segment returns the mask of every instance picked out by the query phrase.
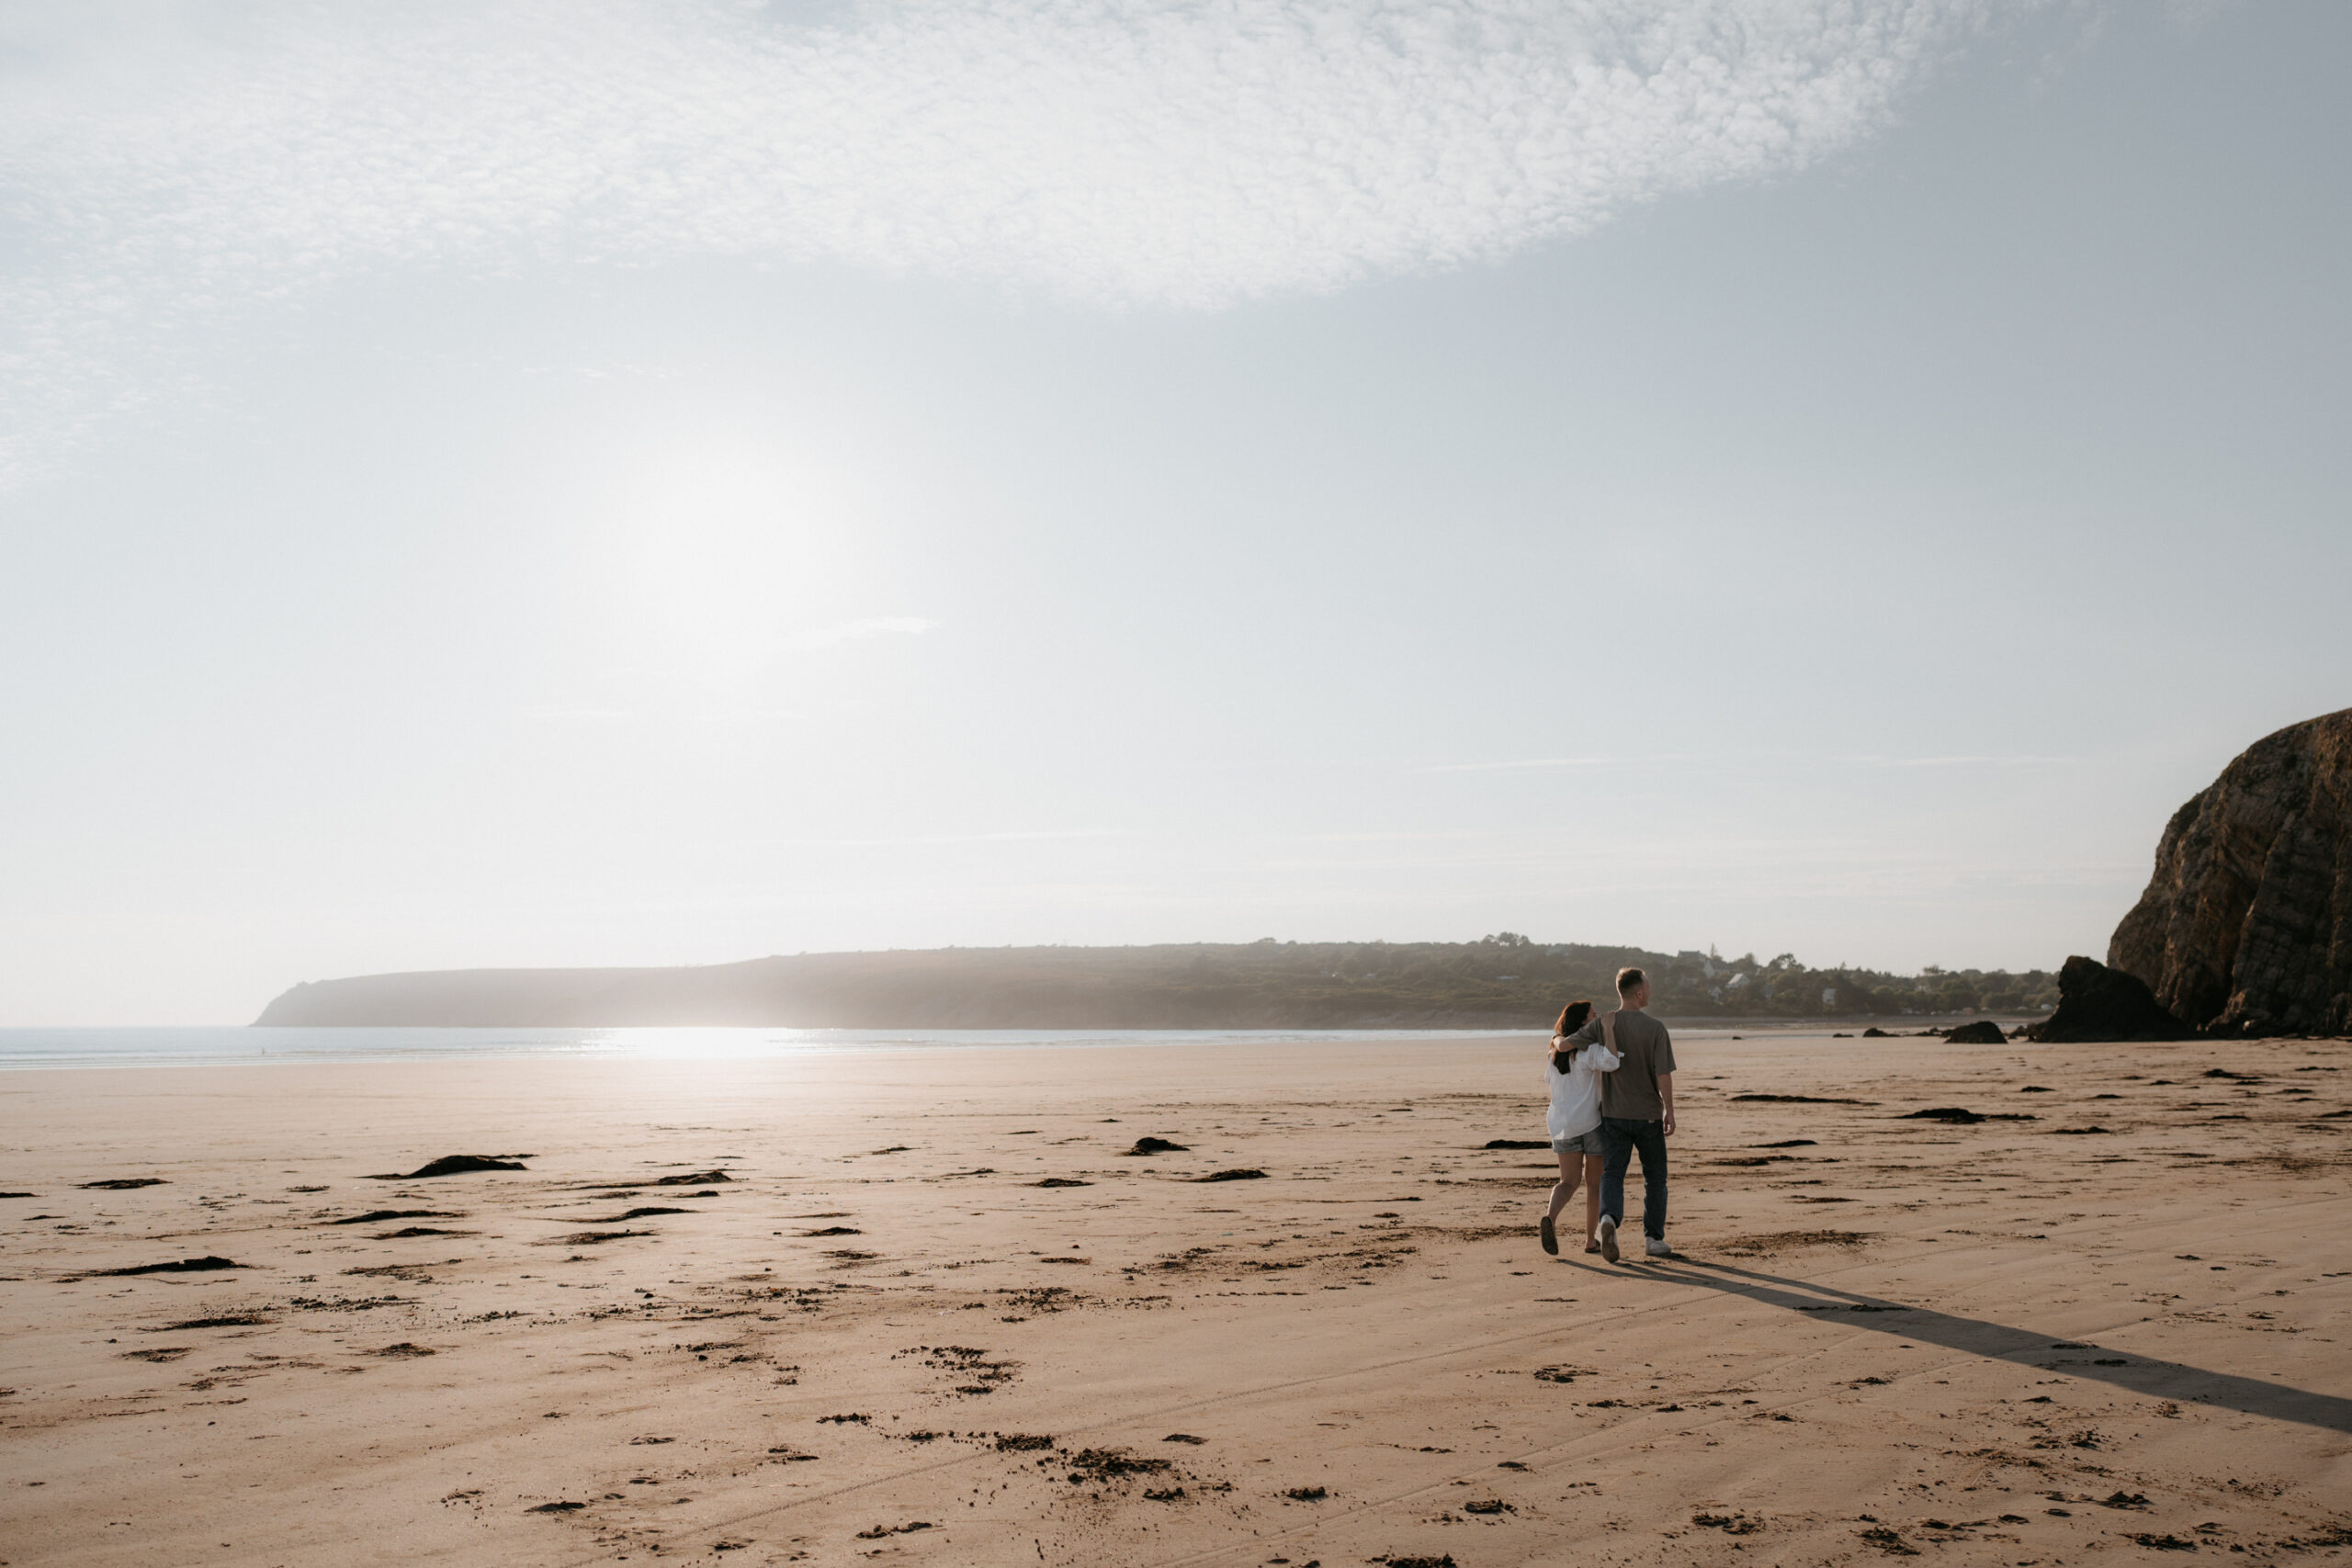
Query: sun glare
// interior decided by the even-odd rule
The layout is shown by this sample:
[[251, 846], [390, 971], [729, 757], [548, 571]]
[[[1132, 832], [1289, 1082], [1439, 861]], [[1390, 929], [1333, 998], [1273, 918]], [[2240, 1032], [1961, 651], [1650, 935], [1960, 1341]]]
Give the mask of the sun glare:
[[635, 457], [611, 488], [592, 538], [590, 638], [608, 673], [665, 688], [684, 702], [748, 700], [796, 651], [824, 643], [826, 630], [874, 615], [877, 605], [869, 569], [861, 553], [857, 500], [843, 475], [807, 454], [713, 444], [679, 444]]

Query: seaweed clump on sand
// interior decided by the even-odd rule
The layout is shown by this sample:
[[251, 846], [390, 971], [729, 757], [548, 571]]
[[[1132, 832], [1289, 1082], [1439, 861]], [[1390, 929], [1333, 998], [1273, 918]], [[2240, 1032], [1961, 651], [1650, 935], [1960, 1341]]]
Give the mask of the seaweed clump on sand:
[[1171, 1461], [1140, 1456], [1122, 1448], [1089, 1448], [1068, 1455], [1065, 1461], [1069, 1466], [1069, 1482], [1074, 1485], [1122, 1478], [1132, 1475], [1162, 1473], [1173, 1469]]
[[370, 1179], [383, 1180], [430, 1179], [451, 1175], [496, 1170], [525, 1170], [528, 1168], [520, 1162], [529, 1156], [493, 1156], [475, 1155], [454, 1155], [437, 1157], [409, 1173], [381, 1173]]
[[130, 1277], [159, 1274], [201, 1272], [240, 1269], [246, 1267], [219, 1255], [94, 1271], [91, 1277]]
[[256, 1311], [209, 1315], [185, 1320], [159, 1326], [147, 1332], [168, 1332], [222, 1327], [265, 1326], [273, 1325], [276, 1321]]

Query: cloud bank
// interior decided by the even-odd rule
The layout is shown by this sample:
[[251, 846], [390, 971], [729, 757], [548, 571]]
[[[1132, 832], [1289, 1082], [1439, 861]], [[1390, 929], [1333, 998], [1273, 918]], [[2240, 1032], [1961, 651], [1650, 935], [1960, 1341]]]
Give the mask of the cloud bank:
[[961, 278], [1102, 307], [1198, 309], [1495, 259], [1669, 193], [1796, 170], [1871, 133], [1916, 82], [2004, 0], [884, 0], [829, 11], [728, 0], [417, 0], [400, 6], [20, 2], [0, 9], [0, 168], [14, 254], [0, 310], [17, 439], [130, 406], [171, 377], [124, 369], [177, 333], [342, 278], [421, 267], [471, 270], [724, 258], [835, 263]]

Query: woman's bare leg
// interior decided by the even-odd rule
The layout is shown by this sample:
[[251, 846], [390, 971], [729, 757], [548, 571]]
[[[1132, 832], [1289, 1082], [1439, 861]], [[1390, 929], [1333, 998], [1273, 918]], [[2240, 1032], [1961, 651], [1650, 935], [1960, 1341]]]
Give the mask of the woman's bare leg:
[[[1561, 1178], [1551, 1191], [1548, 1217], [1555, 1221], [1577, 1190], [1579, 1174], [1585, 1157], [1575, 1154], [1563, 1153], [1557, 1155]], [[1588, 1209], [1597, 1204], [1597, 1187], [1588, 1196]]]
[[1558, 1217], [1575, 1192], [1580, 1166], [1577, 1156], [1563, 1153], [1558, 1155], [1561, 1179], [1552, 1190], [1549, 1207], [1540, 1225], [1540, 1239], [1543, 1249], [1547, 1255], [1558, 1256], [1557, 1224]]
[[[1593, 1241], [1597, 1236], [1600, 1212], [1601, 1178], [1605, 1162], [1604, 1156], [1586, 1155], [1581, 1156], [1586, 1196], [1585, 1212], [1585, 1235], [1588, 1241]], [[1564, 1167], [1570, 1156], [1563, 1156]], [[1573, 1179], [1568, 1179], [1568, 1184], [1573, 1188]]]

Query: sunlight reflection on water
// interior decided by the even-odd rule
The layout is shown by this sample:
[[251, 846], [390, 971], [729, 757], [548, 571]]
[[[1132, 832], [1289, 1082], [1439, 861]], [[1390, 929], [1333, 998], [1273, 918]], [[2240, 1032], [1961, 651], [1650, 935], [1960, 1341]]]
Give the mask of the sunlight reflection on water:
[[1196, 1046], [1265, 1043], [1344, 1043], [1409, 1039], [1492, 1039], [1501, 1031], [1361, 1031], [877, 1030], [713, 1027], [630, 1028], [384, 1028], [94, 1027], [0, 1029], [0, 1069], [233, 1066], [551, 1056], [594, 1060], [722, 1061], [941, 1047]]

